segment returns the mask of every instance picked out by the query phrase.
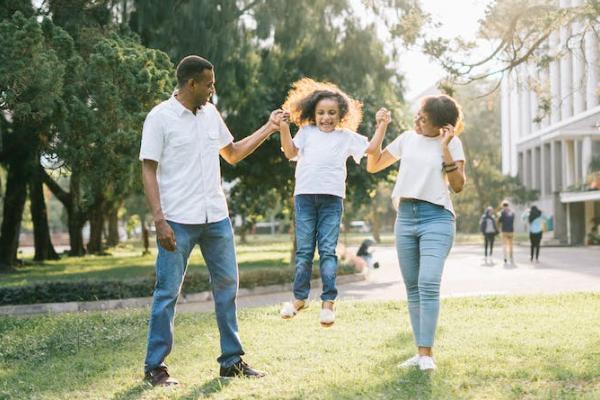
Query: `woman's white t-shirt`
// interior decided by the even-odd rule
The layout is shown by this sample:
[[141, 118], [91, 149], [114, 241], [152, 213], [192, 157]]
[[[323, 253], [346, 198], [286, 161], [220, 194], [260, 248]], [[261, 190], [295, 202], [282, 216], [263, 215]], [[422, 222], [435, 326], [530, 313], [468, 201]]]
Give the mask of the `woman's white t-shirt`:
[[[443, 206], [455, 215], [451, 200], [448, 185], [445, 179], [443, 169], [443, 159], [441, 147], [441, 136], [435, 137], [430, 137], [419, 134], [411, 130], [403, 133], [387, 146], [386, 150], [397, 159], [401, 159], [399, 170], [392, 196], [396, 208], [401, 198], [414, 198]], [[458, 137], [454, 137], [448, 144], [449, 151], [454, 161], [465, 161], [462, 143]]]
[[324, 132], [313, 125], [302, 126], [292, 140], [298, 149], [298, 156], [294, 159], [297, 163], [295, 175], [296, 179], [294, 195], [303, 194], [328, 194], [345, 198], [345, 183], [347, 174], [346, 167], [346, 161], [348, 157], [352, 156], [358, 165], [368, 146], [368, 141], [367, 137], [346, 129], [339, 129], [329, 132]]

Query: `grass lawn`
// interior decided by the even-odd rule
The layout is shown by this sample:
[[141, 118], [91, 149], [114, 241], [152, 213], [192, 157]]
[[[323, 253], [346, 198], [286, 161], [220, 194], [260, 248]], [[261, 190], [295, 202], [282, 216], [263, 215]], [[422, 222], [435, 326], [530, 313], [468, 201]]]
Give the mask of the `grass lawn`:
[[[18, 272], [0, 276], [0, 287], [23, 286], [51, 280], [71, 281], [84, 279], [115, 280], [122, 280], [148, 276], [153, 273], [156, 254], [156, 246], [152, 243], [150, 255], [141, 256], [142, 251], [138, 243], [133, 244], [125, 244], [115, 248], [109, 249], [110, 256], [65, 257], [57, 261], [49, 261], [39, 264], [35, 264], [31, 262], [33, 254], [24, 254], [25, 265], [18, 268]], [[247, 244], [237, 244], [236, 249], [240, 269], [265, 268], [283, 268], [289, 266], [292, 246], [292, 240], [290, 235], [249, 235]], [[349, 246], [358, 246], [369, 234], [350, 233], [340, 235], [340, 243], [345, 243]], [[194, 272], [198, 267], [205, 268], [205, 263], [197, 246], [192, 253], [189, 271]], [[457, 235], [456, 244], [477, 243], [481, 235], [467, 235]], [[393, 233], [386, 233], [381, 236], [382, 245], [393, 245]]]
[[270, 374], [262, 380], [217, 380], [218, 336], [213, 314], [179, 314], [176, 320], [176, 346], [168, 360], [171, 373], [184, 384], [176, 389], [152, 388], [140, 381], [145, 347], [148, 311], [144, 310], [29, 317], [0, 317], [0, 399], [231, 399], [244, 398], [267, 399], [600, 399], [600, 336], [598, 332], [600, 317], [600, 293], [550, 296], [453, 298], [443, 301], [436, 348], [438, 370], [430, 375], [418, 371], [396, 369], [396, 364], [415, 353], [404, 302], [338, 302], [338, 320], [333, 328], [325, 329], [318, 324], [318, 308], [316, 304], [290, 321], [280, 320], [277, 306], [243, 310], [239, 313], [240, 329], [247, 353], [246, 360]]

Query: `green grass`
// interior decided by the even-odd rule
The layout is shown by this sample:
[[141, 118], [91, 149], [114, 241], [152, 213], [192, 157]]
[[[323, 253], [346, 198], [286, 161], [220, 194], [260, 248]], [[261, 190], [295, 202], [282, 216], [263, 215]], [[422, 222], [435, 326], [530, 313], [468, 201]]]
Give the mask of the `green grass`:
[[414, 370], [397, 370], [396, 364], [415, 353], [404, 302], [338, 302], [337, 325], [327, 330], [318, 325], [318, 305], [314, 304], [289, 322], [279, 319], [276, 306], [243, 310], [239, 314], [241, 336], [247, 353], [246, 360], [270, 373], [262, 380], [239, 379], [224, 381], [216, 378], [219, 339], [213, 314], [179, 314], [176, 320], [176, 345], [168, 361], [171, 373], [184, 384], [176, 389], [151, 388], [140, 381], [145, 348], [148, 310], [44, 316], [0, 318], [0, 399], [232, 399], [243, 398], [266, 399], [596, 399], [600, 397], [600, 337], [597, 330], [600, 317], [600, 293], [526, 297], [482, 297], [443, 300], [435, 353], [439, 369], [430, 375]]
[[[142, 257], [140, 248], [129, 245], [125, 245], [110, 249], [110, 256], [64, 257], [57, 261], [49, 261], [36, 265], [26, 258], [26, 264], [18, 268], [18, 272], [1, 276], [0, 287], [21, 286], [52, 280], [70, 281], [85, 279], [105, 280], [110, 279], [123, 280], [148, 276], [153, 273], [156, 255], [156, 248], [151, 248], [151, 254]], [[236, 245], [238, 263], [241, 269], [248, 269], [269, 267], [276, 268], [284, 268], [289, 266], [291, 251], [291, 244], [284, 242], [278, 243], [254, 243], [246, 245]], [[198, 248], [192, 252], [189, 269], [191, 271], [206, 267], [204, 260]]]
[[[101, 280], [123, 280], [148, 276], [153, 273], [156, 254], [156, 247], [152, 245], [150, 255], [143, 256], [139, 243], [122, 245], [118, 247], [109, 249], [110, 256], [64, 257], [60, 260], [41, 263], [32, 263], [32, 254], [24, 254], [24, 265], [18, 268], [18, 272], [1, 276], [0, 287], [9, 287], [24, 286], [51, 280], [71, 281], [84, 279]], [[292, 246], [292, 240], [290, 235], [249, 235], [247, 244], [236, 244], [239, 269], [266, 268], [283, 268], [289, 266]], [[350, 233], [340, 235], [340, 243], [345, 243], [349, 246], [358, 246], [369, 234]], [[190, 272], [205, 267], [205, 263], [198, 248], [195, 248], [190, 259]], [[460, 244], [479, 243], [481, 235], [462, 234], [457, 236], [456, 243]], [[394, 238], [392, 233], [385, 233], [381, 235], [382, 245], [393, 245]]]

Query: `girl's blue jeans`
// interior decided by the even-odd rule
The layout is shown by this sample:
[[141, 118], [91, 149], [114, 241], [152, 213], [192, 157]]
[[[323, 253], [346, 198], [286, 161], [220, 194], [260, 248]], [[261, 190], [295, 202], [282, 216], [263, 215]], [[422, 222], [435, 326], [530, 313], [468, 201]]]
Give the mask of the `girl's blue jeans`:
[[294, 298], [301, 300], [307, 299], [310, 291], [310, 283], [315, 247], [318, 246], [320, 262], [320, 271], [323, 288], [321, 301], [334, 301], [337, 296], [336, 279], [337, 263], [336, 248], [338, 240], [343, 209], [343, 199], [337, 196], [322, 194], [300, 194], [295, 196], [296, 249], [295, 258], [295, 275], [293, 288]]

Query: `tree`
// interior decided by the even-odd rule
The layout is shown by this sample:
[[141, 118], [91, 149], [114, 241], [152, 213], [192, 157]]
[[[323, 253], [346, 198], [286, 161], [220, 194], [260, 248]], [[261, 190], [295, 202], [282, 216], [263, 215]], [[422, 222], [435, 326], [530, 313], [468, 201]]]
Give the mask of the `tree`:
[[0, 109], [9, 115], [10, 123], [3, 133], [2, 160], [7, 169], [7, 178], [2, 225], [0, 229], [0, 269], [7, 270], [17, 261], [18, 240], [23, 210], [29, 183], [36, 244], [36, 260], [58, 257], [50, 242], [45, 203], [43, 199], [40, 172], [40, 158], [44, 149], [53, 139], [51, 129], [53, 119], [62, 106], [63, 79], [66, 65], [73, 55], [73, 44], [68, 34], [45, 18], [41, 23], [34, 17], [26, 18], [21, 12], [16, 12], [11, 18], [0, 21]]

